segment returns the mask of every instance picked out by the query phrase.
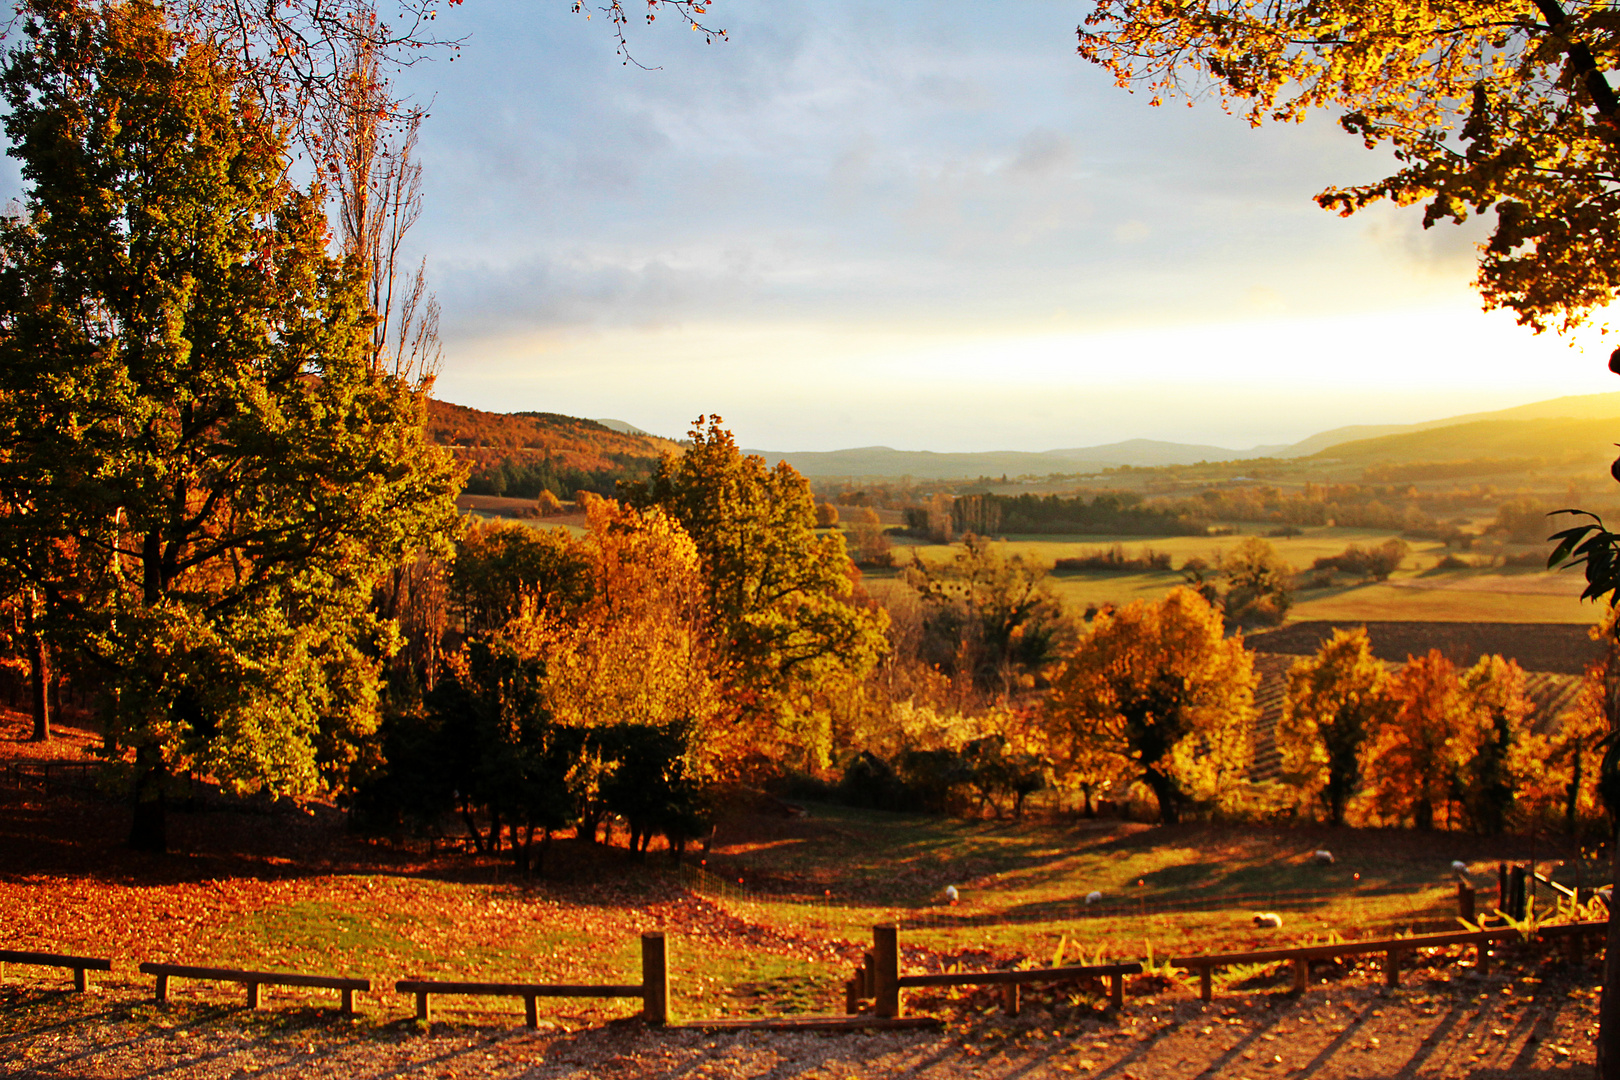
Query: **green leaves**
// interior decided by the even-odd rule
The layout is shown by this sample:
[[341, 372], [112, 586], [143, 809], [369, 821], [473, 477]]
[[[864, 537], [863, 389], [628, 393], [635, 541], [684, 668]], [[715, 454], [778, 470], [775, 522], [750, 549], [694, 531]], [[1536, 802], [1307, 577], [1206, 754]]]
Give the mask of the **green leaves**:
[[1608, 595], [1614, 603], [1620, 588], [1620, 535], [1608, 531], [1598, 515], [1576, 509], [1560, 509], [1549, 515], [1570, 514], [1592, 519], [1589, 523], [1580, 524], [1553, 534], [1549, 539], [1558, 542], [1546, 562], [1549, 570], [1569, 566], [1583, 566], [1587, 584], [1580, 599], [1600, 599]]
[[415, 551], [440, 549], [455, 517], [456, 472], [446, 453], [422, 442], [423, 398], [411, 385], [372, 370], [367, 359], [369, 317], [357, 272], [328, 256], [320, 195], [290, 189], [282, 133], [210, 45], [172, 33], [160, 8], [140, 1], [103, 7], [40, 0], [0, 79], [8, 107], [6, 130], [28, 186], [26, 217], [0, 226], [0, 517], [0, 560], [50, 597], [52, 636], [100, 671], [115, 754], [134, 749], [148, 767], [192, 768], [229, 784], [291, 793], [342, 781], [355, 744], [376, 726], [378, 664], [394, 636], [367, 611], [374, 578]]

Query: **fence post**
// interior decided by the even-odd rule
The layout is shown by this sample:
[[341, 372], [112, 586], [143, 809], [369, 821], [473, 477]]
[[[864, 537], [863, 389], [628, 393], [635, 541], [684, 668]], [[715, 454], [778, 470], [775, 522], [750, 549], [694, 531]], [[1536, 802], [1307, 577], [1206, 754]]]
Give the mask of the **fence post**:
[[1526, 871], [1523, 866], [1514, 866], [1511, 871], [1509, 883], [1508, 914], [1516, 920], [1522, 920], [1526, 917], [1527, 901], [1527, 884]]
[[427, 1023], [430, 1019], [429, 992], [419, 989], [415, 994], [416, 1018], [418, 1022]]
[[1458, 908], [1459, 916], [1470, 923], [1476, 923], [1476, 892], [1470, 885], [1459, 881], [1457, 886]]
[[1303, 994], [1307, 991], [1309, 984], [1309, 959], [1300, 956], [1294, 960], [1294, 992]]
[[902, 1013], [900, 989], [898, 984], [899, 970], [898, 927], [891, 924], [873, 926], [875, 969], [875, 1016], [882, 1018], [899, 1017]]
[[650, 932], [642, 934], [642, 963], [643, 973], [644, 1019], [649, 1025], [662, 1026], [670, 1021], [670, 997], [666, 942], [663, 932]]
[[1508, 876], [1506, 864], [1498, 862], [1498, 894], [1497, 909], [1504, 912], [1509, 911], [1508, 894]]
[[1002, 987], [1002, 1006], [1006, 1015], [1015, 1017], [1021, 1012], [1021, 986], [1017, 983], [1004, 983]]

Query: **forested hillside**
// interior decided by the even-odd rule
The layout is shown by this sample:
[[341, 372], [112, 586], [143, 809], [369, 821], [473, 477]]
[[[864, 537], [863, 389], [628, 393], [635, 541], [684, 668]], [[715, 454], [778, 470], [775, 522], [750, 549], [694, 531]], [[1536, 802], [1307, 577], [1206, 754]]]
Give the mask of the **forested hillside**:
[[621, 433], [593, 420], [539, 412], [493, 413], [435, 400], [430, 401], [425, 434], [431, 442], [451, 447], [457, 459], [473, 467], [465, 489], [469, 494], [502, 495], [533, 498], [545, 489], [565, 498], [582, 489], [612, 496], [618, 481], [647, 478], [663, 453], [680, 453], [680, 445], [666, 439]]

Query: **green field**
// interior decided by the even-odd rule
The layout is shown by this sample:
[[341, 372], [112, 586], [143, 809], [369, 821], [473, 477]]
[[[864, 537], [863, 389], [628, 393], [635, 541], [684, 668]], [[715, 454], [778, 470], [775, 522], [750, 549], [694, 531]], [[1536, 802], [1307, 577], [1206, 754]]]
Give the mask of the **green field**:
[[[1510, 567], [1439, 571], [1435, 564], [1453, 551], [1437, 541], [1407, 541], [1411, 550], [1403, 567], [1386, 583], [1339, 583], [1327, 588], [1307, 588], [1314, 560], [1339, 554], [1350, 544], [1374, 547], [1396, 535], [1387, 531], [1341, 528], [1315, 528], [1295, 537], [1266, 538], [1280, 556], [1298, 571], [1298, 588], [1288, 620], [1379, 620], [1592, 623], [1602, 617], [1600, 606], [1578, 600], [1583, 581], [1576, 572], [1551, 573], [1534, 568]], [[997, 543], [1009, 556], [1020, 555], [1052, 568], [1059, 559], [1093, 554], [1119, 543], [1130, 557], [1149, 551], [1169, 553], [1176, 567], [1195, 555], [1211, 563], [1243, 541], [1244, 536], [1151, 538], [1141, 537], [1012, 536]], [[1070, 612], [1082, 613], [1088, 606], [1157, 599], [1184, 580], [1178, 572], [1052, 571], [1048, 584]], [[908, 544], [899, 548], [900, 559], [918, 557], [936, 563], [951, 560], [961, 548], [944, 545]], [[1462, 552], [1469, 561], [1488, 561], [1496, 554], [1517, 554], [1537, 551], [1533, 545], [1507, 545], [1498, 552]], [[882, 595], [899, 572], [867, 572], [875, 593]]]

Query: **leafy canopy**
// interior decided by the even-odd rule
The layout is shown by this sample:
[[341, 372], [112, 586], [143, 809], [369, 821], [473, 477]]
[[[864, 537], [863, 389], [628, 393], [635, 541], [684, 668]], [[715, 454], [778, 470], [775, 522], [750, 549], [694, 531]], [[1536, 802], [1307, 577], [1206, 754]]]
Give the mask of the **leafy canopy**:
[[25, 213], [0, 225], [0, 563], [46, 596], [51, 634], [98, 670], [113, 745], [134, 750], [143, 804], [159, 803], [163, 774], [190, 767], [238, 785], [301, 792], [342, 773], [348, 746], [375, 723], [378, 658], [392, 647], [392, 629], [367, 611], [373, 579], [412, 551], [433, 546], [454, 519], [455, 470], [445, 453], [422, 443], [423, 392], [367, 364], [368, 317], [357, 272], [327, 256], [320, 192], [292, 190], [280, 131], [213, 47], [173, 33], [160, 8], [140, 0], [106, 6], [42, 0], [24, 8], [24, 37], [4, 67], [5, 128], [26, 185]]
[[807, 481], [784, 462], [771, 469], [756, 455], [743, 455], [717, 415], [699, 419], [689, 434], [690, 444], [682, 456], [666, 456], [649, 482], [628, 486], [628, 502], [640, 508], [657, 507], [679, 524], [695, 545], [708, 593], [708, 619], [726, 684], [742, 718], [752, 721], [761, 751], [779, 739], [783, 750], [796, 749], [813, 764], [830, 749], [829, 701], [870, 672], [884, 647], [885, 613], [854, 598], [853, 571], [840, 533], [817, 534], [815, 503]]
[[1177, 821], [1184, 805], [1193, 800], [1212, 802], [1243, 777], [1252, 758], [1255, 677], [1251, 657], [1239, 637], [1225, 638], [1221, 613], [1196, 592], [1178, 586], [1159, 602], [1137, 601], [1116, 611], [1099, 615], [1090, 634], [1080, 641], [1056, 678], [1049, 701], [1050, 741], [1060, 754], [1094, 771], [1098, 764], [1086, 758], [1104, 754], [1134, 771], [1156, 793], [1163, 821]]
[[1284, 775], [1309, 797], [1321, 799], [1331, 825], [1343, 825], [1347, 804], [1360, 791], [1362, 754], [1367, 740], [1380, 727], [1393, 707], [1389, 695], [1389, 673], [1373, 655], [1365, 627], [1335, 630], [1314, 656], [1299, 661], [1289, 670], [1286, 693], [1275, 739], [1282, 758]]

